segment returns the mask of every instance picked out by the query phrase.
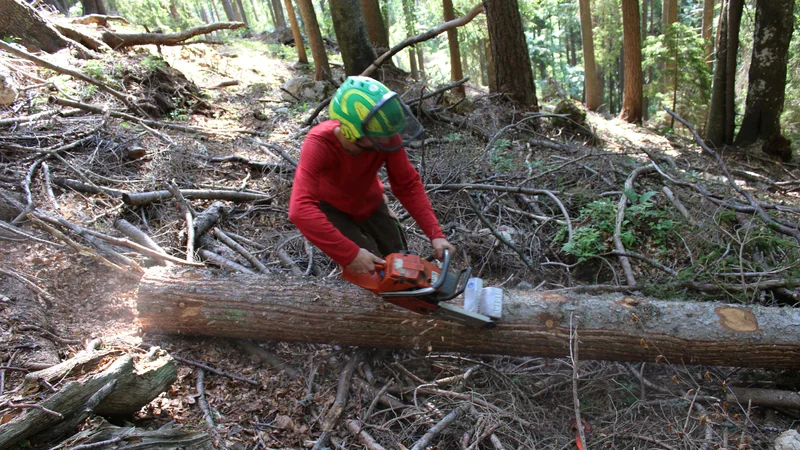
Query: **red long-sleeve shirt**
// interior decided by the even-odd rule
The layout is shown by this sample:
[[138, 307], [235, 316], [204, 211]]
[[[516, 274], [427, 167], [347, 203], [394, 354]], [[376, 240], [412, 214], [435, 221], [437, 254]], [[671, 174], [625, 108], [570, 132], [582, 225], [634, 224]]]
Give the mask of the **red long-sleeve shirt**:
[[319, 202], [325, 202], [351, 216], [355, 222], [365, 220], [375, 212], [383, 201], [384, 187], [377, 175], [381, 167], [385, 165], [392, 192], [411, 215], [429, 239], [444, 238], [418, 173], [410, 162], [404, 148], [395, 152], [364, 151], [357, 156], [350, 156], [337, 140], [333, 130], [340, 125], [338, 121], [329, 120], [318, 125], [309, 132], [302, 146], [299, 163], [295, 174], [289, 207], [289, 220], [294, 223], [304, 236], [337, 263], [347, 265], [353, 261], [359, 250], [359, 246], [338, 231], [319, 208]]

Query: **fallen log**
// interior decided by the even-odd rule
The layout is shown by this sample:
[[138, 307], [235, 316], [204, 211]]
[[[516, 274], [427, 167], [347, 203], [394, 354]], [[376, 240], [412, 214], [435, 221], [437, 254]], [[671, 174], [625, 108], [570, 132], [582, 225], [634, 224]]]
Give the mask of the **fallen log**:
[[[9, 421], [0, 425], [0, 449], [10, 448], [22, 441], [34, 437], [43, 432], [46, 440], [57, 439], [56, 434], [64, 434], [74, 430], [90, 412], [112, 416], [133, 414], [160, 394], [177, 378], [177, 368], [174, 360], [162, 351], [154, 360], [135, 362], [130, 355], [122, 355], [101, 372], [87, 376], [81, 380], [68, 382], [34, 408], [25, 409], [17, 415], [6, 414]], [[81, 358], [74, 363], [61, 364], [46, 372], [47, 376], [59, 373], [68, 374], [79, 366], [84, 366], [92, 362], [91, 358]], [[26, 388], [30, 391], [31, 387], [29, 383]]]
[[181, 45], [186, 40], [199, 35], [211, 33], [215, 31], [226, 29], [233, 30], [246, 27], [245, 23], [239, 22], [219, 22], [196, 27], [176, 33], [116, 33], [109, 31], [103, 32], [101, 38], [107, 45], [116, 50], [120, 48], [143, 45], [162, 45], [166, 46]]
[[153, 267], [141, 279], [138, 294], [139, 317], [144, 330], [151, 332], [377, 347], [550, 357], [569, 356], [570, 325], [579, 327], [582, 359], [659, 362], [773, 368], [800, 369], [800, 309], [736, 305], [708, 302], [666, 301], [611, 294], [592, 296], [526, 291], [506, 291], [502, 322], [493, 330], [475, 329], [414, 314], [379, 300], [368, 292], [343, 282], [295, 280], [273, 276], [223, 273], [205, 270]]

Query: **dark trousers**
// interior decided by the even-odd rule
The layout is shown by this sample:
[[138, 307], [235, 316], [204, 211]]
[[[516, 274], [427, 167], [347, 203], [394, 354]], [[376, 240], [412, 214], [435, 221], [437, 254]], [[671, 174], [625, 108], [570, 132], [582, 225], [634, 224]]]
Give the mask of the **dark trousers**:
[[333, 225], [346, 237], [356, 243], [359, 247], [363, 248], [380, 257], [403, 250], [407, 250], [407, 241], [403, 230], [396, 217], [385, 202], [367, 219], [363, 221], [355, 221], [345, 213], [324, 202], [320, 202], [319, 206], [321, 211], [325, 214]]

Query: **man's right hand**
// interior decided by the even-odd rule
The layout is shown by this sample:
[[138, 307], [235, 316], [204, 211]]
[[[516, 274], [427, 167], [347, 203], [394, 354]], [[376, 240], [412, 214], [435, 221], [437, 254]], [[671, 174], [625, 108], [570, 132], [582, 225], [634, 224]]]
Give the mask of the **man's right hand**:
[[371, 274], [375, 273], [375, 264], [385, 264], [385, 260], [382, 259], [373, 254], [369, 251], [363, 248], [361, 248], [352, 262], [347, 266], [347, 270], [353, 273], [360, 274], [358, 273], [364, 274], [368, 273]]

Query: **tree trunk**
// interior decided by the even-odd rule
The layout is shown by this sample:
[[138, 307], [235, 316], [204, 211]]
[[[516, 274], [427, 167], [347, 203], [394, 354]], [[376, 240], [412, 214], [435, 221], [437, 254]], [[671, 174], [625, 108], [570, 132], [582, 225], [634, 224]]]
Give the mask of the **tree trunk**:
[[793, 31], [793, 14], [787, 13], [794, 10], [795, 0], [757, 0], [752, 56], [749, 72], [748, 87], [744, 116], [736, 140], [736, 145], [748, 145], [759, 139], [766, 139], [781, 133], [780, 118], [784, 105], [789, 44]]
[[728, 12], [728, 30], [726, 67], [725, 74], [726, 79], [725, 88], [725, 122], [724, 126], [725, 134], [725, 144], [733, 144], [735, 126], [735, 81], [739, 40], [739, 33], [742, 14], [743, 12], [744, 0], [730, 0]]
[[68, 46], [69, 42], [47, 22], [43, 20], [37, 12], [25, 2], [18, 0], [0, 0], [0, 37], [20, 38], [23, 45], [30, 51], [37, 51], [41, 50], [50, 53], [54, 53]]
[[483, 40], [479, 40], [475, 42], [479, 59], [480, 84], [483, 86], [488, 86], [487, 69], [488, 62], [487, 61], [484, 42]]
[[292, 4], [292, 0], [284, 0], [292, 31], [298, 55], [298, 61], [301, 63], [308, 64], [308, 59], [305, 50], [304, 42], [302, 36], [295, 12]]
[[651, 300], [620, 295], [604, 295], [600, 298], [531, 291], [506, 291], [502, 320], [494, 330], [475, 329], [415, 314], [382, 301], [369, 292], [342, 282], [293, 280], [265, 276], [163, 268], [150, 268], [141, 280], [138, 292], [139, 319], [146, 332], [379, 347], [550, 357], [569, 356], [570, 324], [580, 330], [581, 355], [585, 359], [682, 363], [794, 369], [800, 368], [800, 337], [792, 331], [800, 328], [800, 309], [734, 305], [706, 302]]
[[418, 66], [419, 75], [420, 79], [425, 79], [426, 73], [425, 75], [424, 52], [424, 48], [421, 42], [420, 45], [416, 46], [416, 50]]
[[728, 10], [730, 0], [722, 0], [721, 8], [717, 33], [715, 60], [711, 99], [705, 129], [705, 140], [708, 145], [713, 146], [721, 146], [725, 140], [725, 128], [724, 128], [726, 112], [725, 91], [726, 93], [726, 81], [728, 25]]
[[585, 95], [586, 108], [590, 111], [597, 111], [602, 102], [601, 92], [598, 88], [597, 70], [594, 51], [592, 22], [591, 15], [591, 4], [590, 0], [580, 0], [579, 4], [584, 67]]
[[706, 44], [706, 60], [709, 68], [711, 68], [713, 63], [712, 58], [713, 47], [712, 42], [712, 36], [715, 0], [704, 0], [702, 26], [702, 38]]
[[368, 34], [373, 46], [378, 49], [383, 50], [379, 53], [382, 53], [390, 48], [389, 42], [389, 38], [386, 25], [382, 16], [378, 0], [360, 0], [366, 27]]
[[490, 40], [486, 38], [483, 43], [485, 51], [486, 64], [487, 84], [491, 92], [496, 92], [498, 88], [497, 87], [497, 79], [495, 69], [494, 60], [492, 52], [492, 48]]
[[[454, 82], [460, 80], [464, 77], [460, 51], [458, 33], [457, 27], [447, 31], [451, 70], [451, 80]], [[445, 23], [455, 19], [455, 15], [452, 0], [443, 0], [443, 14]], [[465, 97], [465, 88], [463, 84], [451, 90], [455, 95], [461, 98]]]
[[250, 26], [248, 18], [246, 14], [242, 0], [235, 0], [238, 13], [241, 22], [245, 23], [245, 26], [249, 28]]
[[69, 12], [68, 10], [63, 4], [60, 0], [45, 0], [44, 3], [45, 3], [52, 6], [59, 12], [65, 15], [65, 16], [69, 16]]
[[[415, 10], [416, 6], [413, 0], [401, 0], [402, 4], [406, 33], [409, 37], [417, 35], [415, 28]], [[417, 60], [417, 50], [416, 46], [409, 46], [409, 56], [412, 79], [419, 80], [421, 76], [421, 68], [418, 67]]]
[[281, 30], [287, 28], [285, 17], [281, 4], [280, 0], [271, 0], [275, 16], [276, 30]]
[[81, 0], [82, 7], [83, 11], [83, 15], [98, 14], [103, 15], [107, 15], [107, 11], [103, 0]]
[[638, 0], [622, 0], [623, 40], [624, 62], [624, 88], [623, 101], [620, 118], [630, 123], [642, 123], [642, 108], [643, 86], [641, 63], [641, 36], [639, 28], [640, 20]]
[[330, 4], [332, 21], [342, 57], [346, 75], [360, 75], [378, 58], [370, 42], [365, 23], [360, 0], [338, 0]]
[[419, 71], [417, 65], [417, 59], [415, 50], [413, 46], [408, 49], [411, 74], [412, 79], [419, 80], [420, 76]]
[[315, 81], [332, 79], [331, 71], [323, 41], [320, 31], [313, 5], [311, 0], [297, 0], [297, 4], [300, 10], [303, 21], [306, 31], [306, 36], [308, 37], [315, 68]]
[[492, 91], [506, 93], [516, 102], [524, 106], [538, 109], [538, 105], [528, 49], [524, 34], [517, 0], [485, 0], [484, 5], [486, 13], [494, 71], [496, 76], [496, 88]]
[[237, 17], [230, 0], [222, 0], [223, 8], [228, 19], [228, 21], [234, 22], [237, 21]]

